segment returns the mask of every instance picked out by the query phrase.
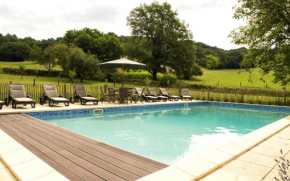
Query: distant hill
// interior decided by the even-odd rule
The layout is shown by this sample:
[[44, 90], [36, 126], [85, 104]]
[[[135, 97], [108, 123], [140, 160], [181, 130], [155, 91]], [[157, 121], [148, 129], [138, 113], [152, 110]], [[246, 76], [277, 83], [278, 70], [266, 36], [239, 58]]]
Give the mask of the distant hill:
[[197, 58], [197, 62], [200, 66], [205, 67], [206, 67], [205, 63], [206, 63], [204, 60], [206, 55], [213, 55], [217, 57], [219, 57], [220, 63], [218, 67], [216, 68], [223, 69], [235, 69], [240, 68], [240, 64], [243, 59], [243, 55], [245, 55], [246, 54], [248, 50], [245, 48], [241, 48], [228, 50], [224, 50], [220, 48], [214, 46], [210, 46], [201, 42], [196, 42], [197, 50], [196, 56]]

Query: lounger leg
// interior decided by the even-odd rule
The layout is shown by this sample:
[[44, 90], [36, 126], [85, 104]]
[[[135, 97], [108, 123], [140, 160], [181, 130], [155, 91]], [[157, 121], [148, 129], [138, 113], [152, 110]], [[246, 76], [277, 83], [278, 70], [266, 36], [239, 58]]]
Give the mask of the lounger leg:
[[32, 106], [30, 107], [35, 108], [36, 103], [35, 102], [30, 105]]
[[2, 109], [3, 105], [4, 104], [0, 104], [0, 111]]
[[69, 106], [69, 102], [65, 102], [65, 104], [64, 102], [65, 106]]
[[98, 101], [94, 101], [93, 103], [94, 105], [98, 105]]
[[86, 103], [86, 101], [82, 99], [80, 99], [81, 105], [85, 105]]
[[15, 109], [16, 109], [16, 105], [15, 101], [12, 101], [12, 108]]
[[54, 106], [54, 102], [51, 101], [53, 100], [49, 100], [49, 106], [52, 107]]

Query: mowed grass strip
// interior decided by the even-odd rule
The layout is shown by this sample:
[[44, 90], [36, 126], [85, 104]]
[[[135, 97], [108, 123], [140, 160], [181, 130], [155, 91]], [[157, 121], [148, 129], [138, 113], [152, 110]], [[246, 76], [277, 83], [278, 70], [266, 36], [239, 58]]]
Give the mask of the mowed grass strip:
[[[12, 83], [31, 84], [33, 84], [35, 78], [35, 83], [38, 84], [52, 84], [57, 85], [58, 83], [62, 85], [63, 84], [72, 84], [72, 83], [69, 78], [60, 77], [59, 82], [58, 81], [58, 77], [47, 77], [39, 76], [37, 79], [37, 76], [32, 76], [24, 75], [22, 80], [21, 75], [1, 74], [0, 75], [0, 83], [10, 83], [8, 82], [12, 81]], [[88, 85], [103, 86], [105, 85], [105, 82], [98, 81], [92, 80], [83, 80], [82, 84]], [[137, 86], [136, 85], [130, 84], [126, 84], [125, 82], [124, 86], [133, 87]], [[81, 79], [76, 78], [73, 83], [81, 83], [80, 80]], [[115, 87], [120, 87], [122, 86], [121, 83], [116, 83]], [[108, 84], [107, 82], [107, 86], [114, 86], [114, 83], [110, 82]]]

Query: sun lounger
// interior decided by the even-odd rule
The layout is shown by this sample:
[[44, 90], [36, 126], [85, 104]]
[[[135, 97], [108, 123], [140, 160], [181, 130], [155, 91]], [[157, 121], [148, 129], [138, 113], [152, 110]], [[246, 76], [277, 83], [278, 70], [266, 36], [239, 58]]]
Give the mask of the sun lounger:
[[85, 87], [83, 84], [75, 84], [74, 87], [75, 89], [74, 102], [77, 100], [80, 100], [81, 105], [85, 105], [88, 102], [93, 102], [94, 105], [97, 105], [98, 103], [98, 99], [92, 96], [87, 94]]
[[180, 98], [181, 100], [188, 99], [192, 101], [193, 98], [192, 97], [189, 93], [189, 88], [182, 88], [181, 90], [181, 94]]
[[134, 96], [136, 104], [138, 100], [141, 100], [141, 98], [146, 102], [153, 101], [151, 102], [156, 102], [158, 99], [159, 98], [155, 96], [145, 95], [144, 96], [144, 92], [143, 94], [144, 90], [143, 88], [135, 87], [136, 92]]
[[53, 105], [59, 103], [63, 103], [66, 105], [64, 106], [69, 106], [69, 100], [60, 95], [58, 95], [55, 85], [44, 85], [43, 84], [44, 94], [40, 101], [41, 105], [43, 105], [47, 99], [49, 102], [49, 106], [51, 107], [55, 106]]
[[149, 87], [147, 88], [149, 95], [149, 96], [153, 96], [157, 97], [159, 101], [162, 100], [163, 101], [167, 101], [168, 99], [168, 97], [164, 96], [157, 95], [157, 94], [154, 88], [153, 87]]
[[161, 95], [164, 96], [168, 97], [168, 100], [174, 100], [178, 101], [179, 99], [179, 97], [175, 95], [169, 94], [167, 92], [165, 88], [159, 88]]
[[27, 104], [31, 104], [31, 107], [34, 108], [36, 103], [30, 96], [26, 96], [26, 94], [24, 86], [21, 84], [10, 84], [9, 87], [9, 96], [7, 100], [7, 106], [8, 106], [10, 101], [12, 101], [12, 108], [16, 109], [16, 106], [19, 104], [23, 104], [25, 107]]

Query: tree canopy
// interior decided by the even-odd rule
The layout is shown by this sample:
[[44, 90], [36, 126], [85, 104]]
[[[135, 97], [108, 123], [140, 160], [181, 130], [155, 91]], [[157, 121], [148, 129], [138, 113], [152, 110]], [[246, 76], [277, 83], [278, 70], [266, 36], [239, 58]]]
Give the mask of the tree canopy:
[[73, 44], [80, 48], [86, 53], [88, 53], [96, 55], [99, 60], [106, 61], [112, 60], [120, 58], [123, 52], [123, 50], [119, 40], [115, 35], [115, 34], [110, 33], [106, 34], [101, 32], [96, 29], [85, 28], [81, 30], [68, 30], [61, 41], [67, 44]]
[[233, 42], [240, 45], [248, 45], [250, 49], [242, 64], [246, 67], [250, 67], [253, 66], [261, 68], [265, 74], [272, 71], [275, 77], [274, 82], [278, 82], [286, 86], [290, 81], [290, 9], [290, 1], [288, 0], [267, 1], [263, 0], [238, 0], [239, 6], [235, 6], [234, 18], [245, 20], [247, 25], [232, 31], [230, 35], [233, 39]]
[[186, 67], [183, 77], [188, 78], [196, 72], [192, 72], [195, 62], [195, 46], [187, 41], [192, 39], [192, 34], [188, 29], [186, 24], [178, 19], [178, 13], [172, 10], [171, 5], [165, 2], [161, 4], [157, 2], [153, 2], [151, 5], [142, 4], [131, 11], [127, 19], [127, 23], [130, 27], [132, 31], [132, 35], [135, 37], [133, 44], [129, 50], [137, 50], [135, 51], [127, 51], [129, 57], [140, 60], [148, 65], [150, 73], [151, 73], [156, 81], [158, 71], [159, 72], [165, 72], [167, 67], [179, 71], [178, 66], [182, 65]]

